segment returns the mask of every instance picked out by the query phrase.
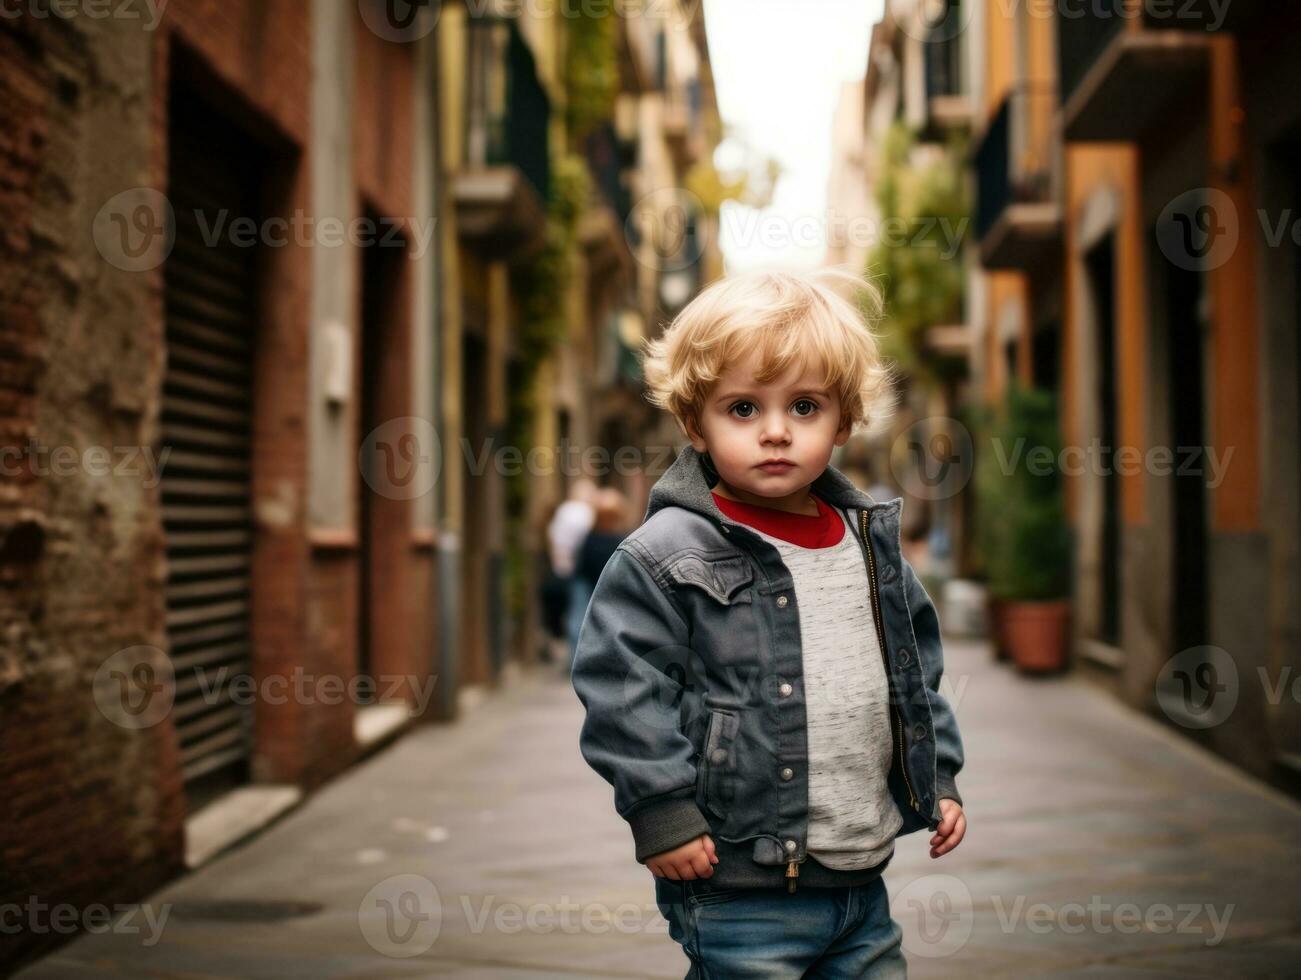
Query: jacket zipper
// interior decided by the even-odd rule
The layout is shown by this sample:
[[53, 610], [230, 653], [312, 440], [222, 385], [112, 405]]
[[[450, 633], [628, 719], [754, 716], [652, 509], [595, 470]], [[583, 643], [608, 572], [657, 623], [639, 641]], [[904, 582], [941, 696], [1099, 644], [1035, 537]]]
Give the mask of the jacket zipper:
[[870, 589], [874, 621], [882, 654], [887, 682], [890, 693], [888, 708], [895, 727], [897, 748], [901, 770], [912, 808], [919, 813], [918, 802], [914, 793], [908, 772], [904, 750], [904, 742], [902, 724], [897, 706], [894, 702], [894, 696], [889, 659], [880, 611], [874, 556], [869, 534], [870, 512], [865, 508], [860, 508], [860, 530], [867, 552]]

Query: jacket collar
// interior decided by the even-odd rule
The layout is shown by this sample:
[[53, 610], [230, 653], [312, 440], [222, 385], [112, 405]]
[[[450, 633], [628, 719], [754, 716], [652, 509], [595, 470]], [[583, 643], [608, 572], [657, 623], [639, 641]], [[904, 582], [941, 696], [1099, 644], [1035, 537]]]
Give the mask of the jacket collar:
[[[657, 511], [667, 506], [679, 506], [698, 512], [720, 523], [737, 524], [719, 510], [710, 492], [719, 477], [707, 453], [701, 453], [688, 443], [679, 453], [676, 459], [652, 487], [643, 523]], [[834, 467], [829, 464], [822, 474], [812, 482], [810, 489], [831, 504], [847, 509], [853, 508], [895, 512], [902, 508], [902, 496], [878, 503]]]

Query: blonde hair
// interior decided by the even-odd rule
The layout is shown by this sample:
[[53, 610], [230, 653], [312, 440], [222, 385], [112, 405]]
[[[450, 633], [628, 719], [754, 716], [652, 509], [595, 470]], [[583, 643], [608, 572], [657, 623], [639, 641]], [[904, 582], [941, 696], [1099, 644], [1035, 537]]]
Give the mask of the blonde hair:
[[728, 362], [758, 350], [761, 369], [755, 380], [765, 384], [777, 378], [793, 365], [802, 371], [811, 367], [823, 371], [823, 384], [840, 395], [841, 422], [850, 421], [854, 429], [875, 425], [892, 410], [893, 373], [882, 360], [872, 325], [880, 316], [881, 292], [873, 283], [839, 266], [804, 273], [774, 270], [759, 270], [730, 275], [711, 284], [682, 309], [660, 337], [643, 342], [642, 367], [650, 402], [671, 413], [684, 429], [688, 419], [698, 430], [700, 413], [710, 390]]

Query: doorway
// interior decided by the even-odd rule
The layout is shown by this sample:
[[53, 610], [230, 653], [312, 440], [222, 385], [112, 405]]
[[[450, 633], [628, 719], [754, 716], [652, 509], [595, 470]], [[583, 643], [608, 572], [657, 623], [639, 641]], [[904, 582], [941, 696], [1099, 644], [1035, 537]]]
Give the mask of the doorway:
[[179, 82], [170, 92], [168, 194], [176, 216], [175, 244], [163, 268], [166, 365], [164, 369], [160, 426], [162, 451], [168, 454], [160, 485], [167, 572], [165, 591], [167, 644], [176, 681], [173, 716], [180, 747], [182, 777], [190, 811], [250, 779], [254, 711], [247, 698], [236, 698], [236, 680], [252, 672], [251, 608], [253, 583], [252, 454], [258, 279], [257, 250], [229, 235], [212, 236], [221, 214], [256, 219], [263, 172], [258, 147], [245, 133]]
[[1097, 460], [1102, 499], [1099, 531], [1098, 596], [1096, 640], [1115, 649], [1121, 646], [1120, 569], [1121, 553], [1120, 483], [1114, 461], [1118, 437], [1117, 363], [1115, 349], [1116, 309], [1115, 234], [1107, 234], [1083, 256], [1094, 309], [1094, 349], [1096, 386], [1093, 393], [1097, 410], [1097, 436], [1101, 444]]

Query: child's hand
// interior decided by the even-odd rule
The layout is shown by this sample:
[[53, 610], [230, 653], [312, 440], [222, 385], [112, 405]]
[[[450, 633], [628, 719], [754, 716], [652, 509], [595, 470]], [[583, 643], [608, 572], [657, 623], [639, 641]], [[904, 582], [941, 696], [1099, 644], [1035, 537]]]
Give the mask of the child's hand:
[[954, 800], [944, 798], [939, 801], [942, 817], [940, 824], [930, 842], [930, 857], [935, 858], [949, 852], [961, 842], [965, 834], [966, 822], [962, 806]]
[[688, 880], [713, 877], [713, 864], [719, 863], [714, 844], [709, 834], [704, 834], [676, 848], [651, 856], [645, 863], [655, 876], [678, 880]]

